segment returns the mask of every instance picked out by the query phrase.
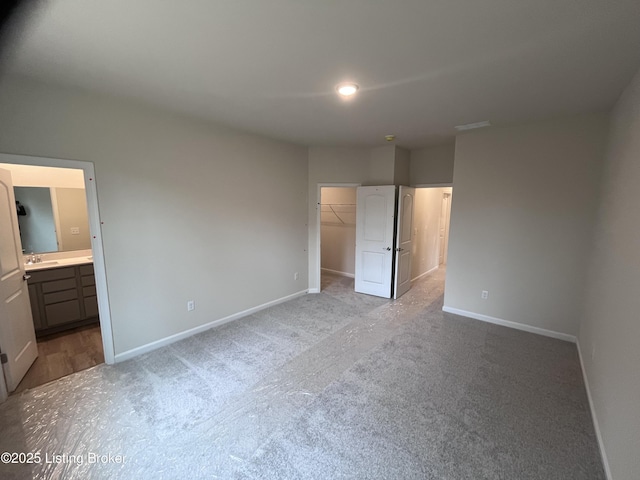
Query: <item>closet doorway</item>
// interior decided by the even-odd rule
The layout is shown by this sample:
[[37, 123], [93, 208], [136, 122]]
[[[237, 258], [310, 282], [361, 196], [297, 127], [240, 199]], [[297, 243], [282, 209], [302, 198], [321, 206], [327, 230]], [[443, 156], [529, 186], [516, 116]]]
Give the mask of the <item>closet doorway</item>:
[[355, 275], [356, 214], [356, 201], [357, 185], [333, 185], [320, 187], [320, 269], [322, 275], [340, 276], [353, 279]]

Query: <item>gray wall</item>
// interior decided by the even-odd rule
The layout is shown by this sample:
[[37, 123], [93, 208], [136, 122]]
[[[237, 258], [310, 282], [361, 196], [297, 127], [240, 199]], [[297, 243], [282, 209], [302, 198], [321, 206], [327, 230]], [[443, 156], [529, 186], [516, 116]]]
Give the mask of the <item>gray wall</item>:
[[408, 186], [411, 184], [410, 173], [410, 151], [396, 146], [395, 148], [394, 169], [394, 184]]
[[[120, 100], [16, 78], [0, 85], [0, 148], [1, 152], [94, 161], [103, 232], [104, 248], [116, 354], [121, 353], [250, 308], [307, 289], [307, 149], [275, 141]], [[187, 313], [186, 302], [193, 298], [197, 310]]]
[[[458, 136], [456, 141], [454, 170], [455, 190], [452, 206], [449, 254], [444, 302], [446, 307], [570, 335], [577, 335], [584, 290], [584, 281], [594, 220], [601, 167], [607, 131], [607, 116], [594, 114], [508, 127], [484, 129]], [[481, 300], [481, 290], [490, 291], [488, 300]]]
[[581, 354], [601, 435], [613, 479], [640, 478], [640, 369], [640, 298], [638, 290], [640, 281], [640, 71], [632, 82], [618, 102], [612, 114], [611, 131], [604, 177], [604, 184], [591, 257], [585, 306], [579, 336]]
[[455, 143], [448, 143], [443, 145], [413, 150], [410, 153], [410, 180], [412, 185], [449, 184], [453, 182], [455, 147]]

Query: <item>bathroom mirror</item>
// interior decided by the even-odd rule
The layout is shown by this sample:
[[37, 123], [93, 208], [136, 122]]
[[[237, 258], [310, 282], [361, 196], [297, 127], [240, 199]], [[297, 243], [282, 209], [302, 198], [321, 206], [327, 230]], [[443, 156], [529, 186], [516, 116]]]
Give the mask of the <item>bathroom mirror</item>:
[[14, 189], [23, 253], [27, 254], [90, 249], [91, 245], [85, 190], [81, 188], [64, 188], [26, 187], [16, 186]]

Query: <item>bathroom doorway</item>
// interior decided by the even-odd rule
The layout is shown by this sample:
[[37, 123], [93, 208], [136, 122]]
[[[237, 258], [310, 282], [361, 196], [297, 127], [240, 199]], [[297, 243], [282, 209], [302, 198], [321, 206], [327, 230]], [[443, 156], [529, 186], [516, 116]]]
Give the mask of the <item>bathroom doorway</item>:
[[[15, 391], [21, 391], [104, 362], [113, 363], [114, 355], [108, 299], [106, 293], [106, 282], [93, 163], [38, 157], [0, 154], [0, 168], [11, 171], [15, 181], [16, 208], [20, 233], [24, 250], [25, 271], [38, 347], [39, 355]], [[45, 231], [44, 240], [38, 237]]]

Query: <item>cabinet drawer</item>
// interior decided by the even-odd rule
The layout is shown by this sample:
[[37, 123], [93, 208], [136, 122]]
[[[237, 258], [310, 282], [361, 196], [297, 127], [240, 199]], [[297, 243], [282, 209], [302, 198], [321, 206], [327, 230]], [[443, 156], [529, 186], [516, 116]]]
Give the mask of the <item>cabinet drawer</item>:
[[93, 275], [94, 273], [94, 268], [92, 264], [88, 265], [82, 265], [79, 267], [81, 276], [82, 275]]
[[28, 274], [32, 277], [31, 278], [29, 283], [36, 283], [75, 277], [75, 267], [66, 267], [64, 268], [56, 268], [38, 271], [33, 271]]
[[82, 286], [86, 286], [95, 285], [95, 278], [92, 274], [91, 276], [82, 276], [81, 278]]
[[83, 297], [91, 296], [95, 296], [96, 294], [96, 287], [94, 286], [86, 286], [88, 287], [83, 287], [82, 291]]
[[46, 282], [42, 284], [42, 289], [43, 293], [48, 293], [52, 292], [72, 289], [76, 288], [76, 281], [75, 276], [72, 278], [50, 282]]
[[44, 301], [45, 305], [48, 305], [78, 298], [78, 294], [77, 289], [73, 288], [75, 289], [57, 292], [53, 293], [45, 294], [44, 297]]
[[85, 313], [87, 318], [89, 317], [98, 316], [99, 312], [98, 311], [97, 296], [89, 297], [84, 298]]
[[78, 300], [74, 300], [45, 306], [47, 320], [47, 325], [50, 326], [60, 325], [66, 323], [79, 320], [81, 318], [80, 311], [80, 305]]

